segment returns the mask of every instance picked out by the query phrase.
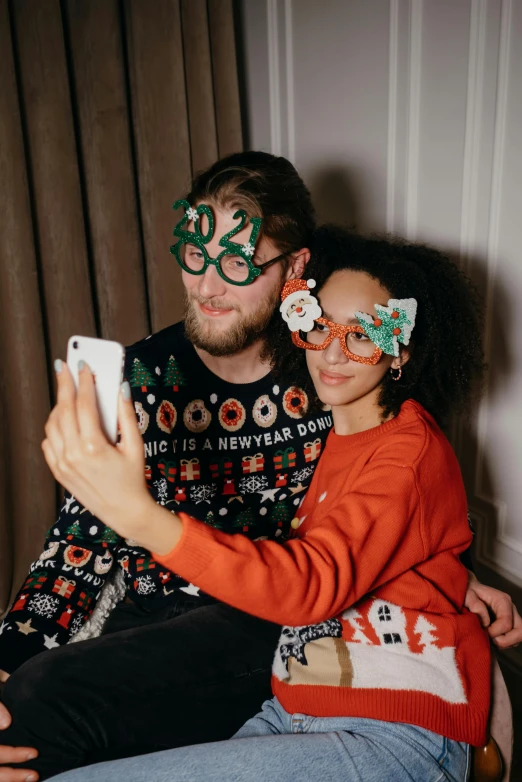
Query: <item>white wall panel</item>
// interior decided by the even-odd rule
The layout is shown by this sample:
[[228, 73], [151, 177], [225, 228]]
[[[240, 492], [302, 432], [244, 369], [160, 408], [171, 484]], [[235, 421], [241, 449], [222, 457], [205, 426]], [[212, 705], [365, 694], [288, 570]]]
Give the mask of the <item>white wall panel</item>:
[[363, 229], [387, 229], [436, 244], [453, 252], [477, 283], [487, 300], [486, 354], [491, 368], [486, 394], [476, 421], [454, 427], [454, 441], [468, 488], [471, 510], [478, 526], [478, 557], [486, 564], [522, 586], [522, 339], [522, 263], [519, 258], [522, 241], [522, 6], [521, 0], [370, 0], [243, 0], [245, 35], [255, 42], [247, 51], [249, 82], [249, 116], [263, 115], [251, 132], [251, 145], [290, 156], [312, 190], [321, 219], [352, 223]]

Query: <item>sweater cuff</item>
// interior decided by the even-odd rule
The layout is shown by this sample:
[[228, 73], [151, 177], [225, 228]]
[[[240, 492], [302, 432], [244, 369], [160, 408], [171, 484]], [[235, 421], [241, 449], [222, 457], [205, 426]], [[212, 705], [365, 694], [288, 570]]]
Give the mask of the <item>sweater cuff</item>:
[[216, 556], [221, 537], [230, 538], [227, 534], [215, 529], [185, 513], [181, 512], [177, 514], [182, 521], [183, 529], [179, 542], [169, 553], [162, 555], [152, 551], [152, 555], [155, 560], [190, 583], [195, 583], [199, 576], [203, 572]]
[[46, 649], [42, 647], [42, 642], [40, 633], [35, 633], [38, 638], [33, 640], [30, 635], [17, 638], [17, 631], [16, 627], [11, 627], [4, 629], [5, 639], [0, 636], [0, 669], [9, 674], [11, 674], [25, 662]]

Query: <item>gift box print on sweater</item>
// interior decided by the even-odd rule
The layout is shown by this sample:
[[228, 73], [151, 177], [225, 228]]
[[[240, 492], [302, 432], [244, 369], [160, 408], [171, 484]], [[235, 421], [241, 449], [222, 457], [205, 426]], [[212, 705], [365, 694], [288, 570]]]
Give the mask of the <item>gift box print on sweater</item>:
[[[306, 394], [289, 380], [276, 379], [270, 374], [251, 384], [229, 384], [209, 371], [185, 337], [182, 324], [176, 324], [127, 349], [125, 376], [131, 385], [138, 425], [144, 441], [146, 484], [158, 503], [173, 511], [184, 511], [218, 529], [251, 537], [283, 541], [289, 536], [290, 524], [305, 494], [332, 423], [330, 413], [309, 414]], [[10, 672], [30, 657], [52, 645], [65, 644], [81, 628], [94, 609], [106, 579], [116, 567], [123, 569], [128, 597], [152, 611], [174, 601], [195, 599], [203, 595], [198, 588], [159, 566], [146, 550], [114, 533], [67, 493], [56, 523], [49, 531], [46, 545], [0, 628], [0, 667]]]

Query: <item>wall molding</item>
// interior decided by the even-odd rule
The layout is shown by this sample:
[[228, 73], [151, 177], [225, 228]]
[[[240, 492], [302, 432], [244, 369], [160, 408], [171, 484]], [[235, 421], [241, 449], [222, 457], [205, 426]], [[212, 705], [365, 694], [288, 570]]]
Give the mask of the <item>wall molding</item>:
[[283, 155], [295, 164], [295, 122], [293, 50], [293, 7], [292, 0], [266, 0], [267, 24], [267, 42], [270, 126], [270, 142], [272, 155]]
[[411, 0], [410, 11], [410, 47], [409, 70], [409, 81], [407, 153], [406, 194], [406, 214], [405, 225], [407, 239], [417, 239], [418, 205], [419, 165], [420, 130], [421, 71], [422, 67], [422, 34], [423, 0]]
[[294, 71], [293, 64], [294, 60], [293, 43], [293, 4], [292, 0], [285, 0], [285, 42], [286, 64], [286, 91], [287, 113], [287, 156], [291, 162], [295, 164], [296, 148], [295, 125], [294, 90]]
[[[476, 558], [482, 564], [518, 585], [522, 587], [522, 575], [517, 562], [513, 562], [522, 554], [522, 545], [516, 540], [502, 532], [507, 512], [507, 506], [503, 501], [484, 499], [480, 497], [475, 497], [470, 501], [469, 508], [471, 518], [476, 532], [475, 551]], [[491, 531], [497, 524], [499, 528], [498, 534], [492, 535]], [[502, 546], [506, 549], [502, 557]]]
[[464, 156], [462, 194], [460, 256], [462, 268], [468, 272], [470, 256], [476, 248], [478, 201], [478, 189], [481, 143], [481, 122], [483, 106], [487, 8], [483, 2], [472, 1], [470, 23], [469, 57]]
[[270, 130], [271, 150], [273, 155], [280, 155], [282, 138], [281, 125], [280, 66], [278, 12], [278, 0], [267, 0], [267, 31], [269, 89], [270, 123]]
[[398, 135], [397, 120], [399, 58], [399, 0], [390, 0], [389, 60], [389, 81], [388, 114], [387, 166], [386, 228], [388, 232], [394, 232], [396, 225], [396, 191], [397, 169], [397, 139]]

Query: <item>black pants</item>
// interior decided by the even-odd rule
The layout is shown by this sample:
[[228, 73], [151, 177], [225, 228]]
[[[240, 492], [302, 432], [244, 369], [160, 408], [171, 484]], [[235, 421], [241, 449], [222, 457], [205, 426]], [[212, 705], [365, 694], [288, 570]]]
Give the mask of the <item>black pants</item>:
[[168, 748], [229, 738], [242, 724], [259, 710], [263, 701], [270, 696], [270, 669], [280, 630], [276, 625], [257, 619], [221, 603], [167, 608], [159, 614], [147, 614], [132, 604], [123, 603], [115, 609], [103, 635], [98, 638], [47, 651], [26, 662], [8, 679], [1, 697], [13, 718], [12, 727], [0, 732], [0, 744], [37, 747], [40, 757], [20, 766], [37, 770], [43, 780], [65, 770], [112, 758], [131, 756]]

